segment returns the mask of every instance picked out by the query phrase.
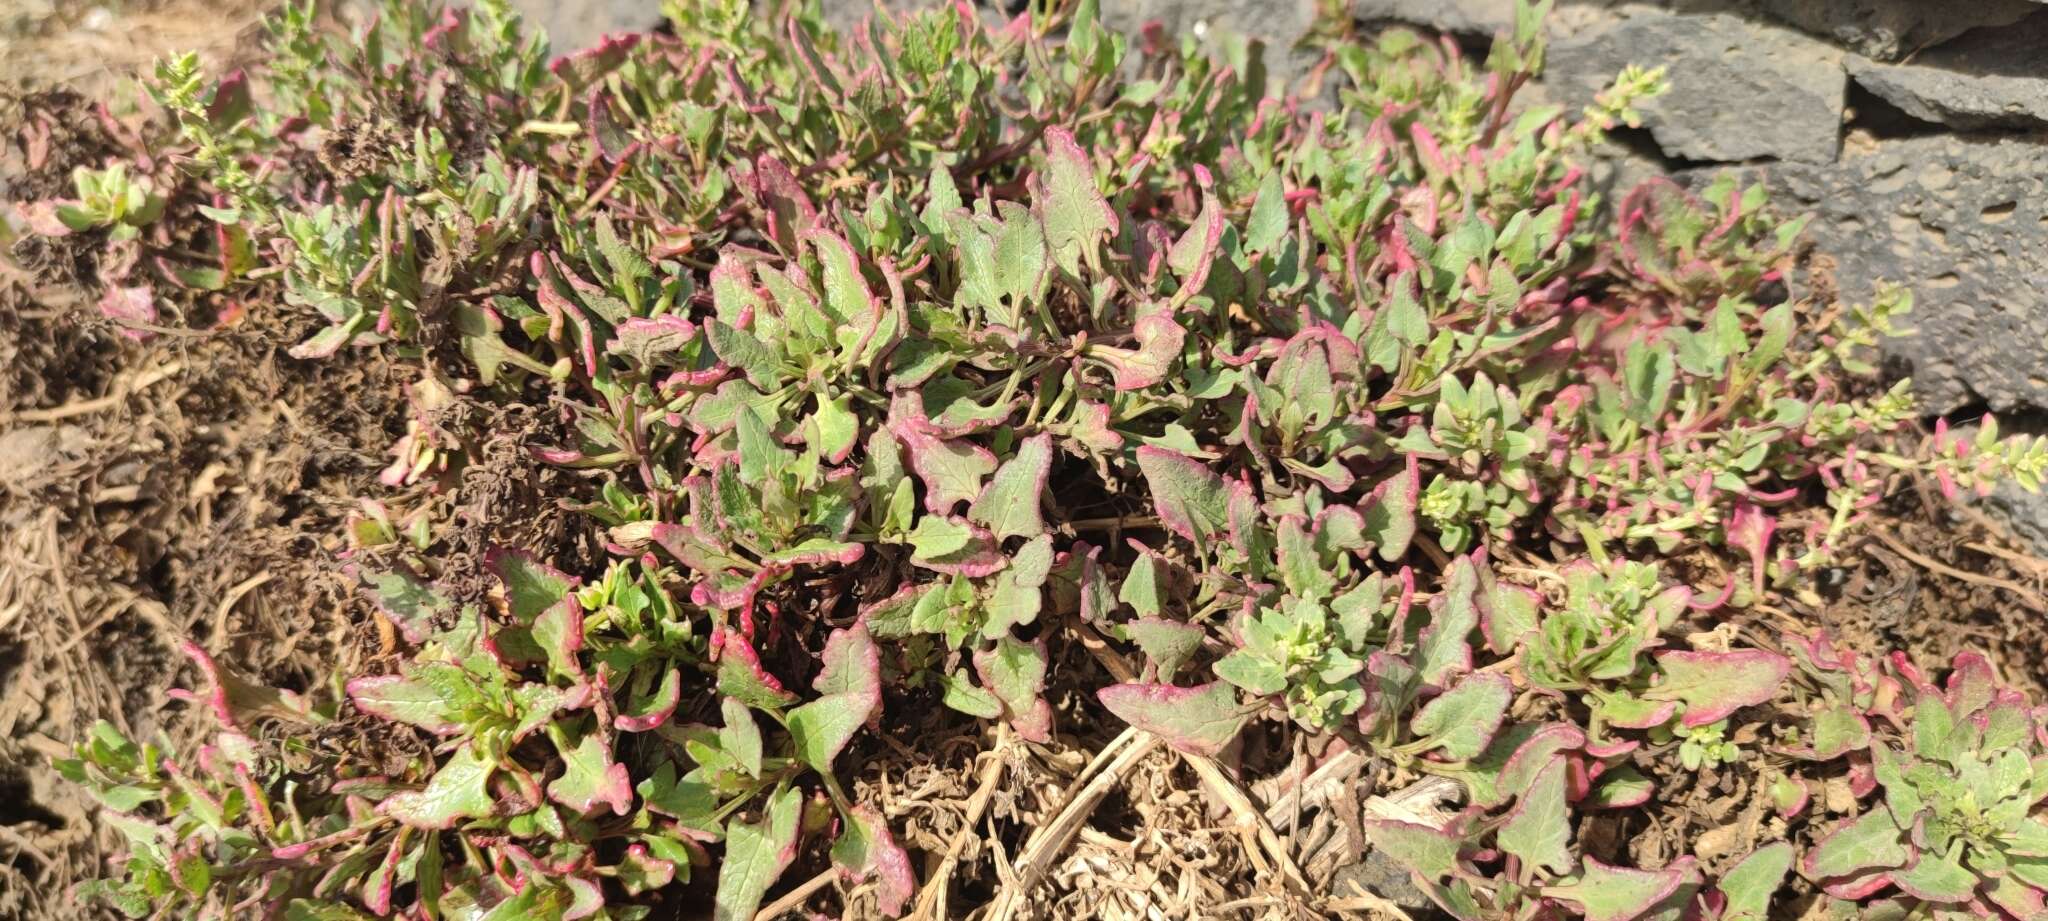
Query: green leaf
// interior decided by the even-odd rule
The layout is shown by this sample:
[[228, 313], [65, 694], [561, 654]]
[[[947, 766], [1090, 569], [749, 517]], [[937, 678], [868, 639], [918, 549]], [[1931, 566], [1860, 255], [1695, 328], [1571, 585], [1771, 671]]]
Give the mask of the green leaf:
[[479, 752], [474, 743], [464, 743], [443, 763], [423, 790], [392, 794], [383, 801], [381, 808], [384, 813], [409, 826], [425, 829], [448, 829], [464, 818], [483, 818], [491, 813], [494, 804], [487, 785], [496, 766]]
[[778, 710], [797, 700], [795, 695], [783, 688], [777, 679], [762, 668], [758, 655], [747, 640], [734, 630], [726, 634], [718, 664], [717, 689], [720, 694], [735, 698], [755, 709]]
[[1280, 665], [1254, 654], [1251, 650], [1238, 650], [1215, 662], [1214, 671], [1217, 676], [1255, 695], [1266, 696], [1277, 694], [1287, 689], [1287, 674]]
[[[880, 345], [870, 333], [881, 320], [882, 309], [866, 282], [853, 249], [843, 238], [824, 230], [817, 230], [810, 235], [819, 256], [824, 294], [824, 306], [838, 324], [848, 328], [842, 331], [841, 349], [850, 349], [867, 333], [869, 347]], [[858, 361], [865, 356], [847, 355]]]
[[898, 917], [909, 898], [915, 894], [916, 885], [907, 854], [895, 841], [885, 820], [869, 806], [861, 805], [844, 811], [843, 833], [831, 848], [832, 860], [852, 881], [860, 881], [872, 876], [878, 881], [879, 910], [884, 917]]
[[736, 823], [729, 827], [724, 859], [717, 882], [713, 915], [714, 921], [752, 921], [768, 889], [794, 859], [802, 801], [801, 795], [795, 788], [786, 788], [770, 800], [763, 819], [755, 823]]
[[1376, 545], [1381, 559], [1390, 562], [1398, 561], [1406, 554], [1416, 531], [1417, 513], [1421, 492], [1418, 460], [1411, 454], [1402, 472], [1376, 485], [1359, 510], [1364, 519], [1363, 535]]
[[968, 515], [971, 520], [987, 526], [997, 540], [1012, 537], [1037, 537], [1045, 531], [1040, 506], [1052, 459], [1051, 435], [1041, 433], [1024, 441], [1015, 456], [1005, 462], [969, 508]]
[[1887, 809], [1877, 808], [1840, 826], [1806, 853], [1801, 870], [1811, 879], [1822, 880], [1850, 876], [1869, 869], [1894, 869], [1904, 864], [1912, 857], [1900, 829]]
[[926, 488], [925, 507], [933, 513], [948, 513], [958, 502], [975, 500], [982, 491], [982, 480], [998, 468], [994, 455], [979, 446], [963, 441], [939, 439], [922, 432], [905, 430], [896, 432], [910, 454], [911, 465]]
[[813, 686], [825, 696], [790, 711], [788, 725], [799, 758], [822, 773], [831, 773], [831, 762], [881, 705], [880, 667], [879, 652], [865, 626], [858, 624], [851, 628], [835, 630], [828, 639], [823, 655], [824, 665]]
[[452, 734], [464, 727], [456, 718], [459, 710], [478, 698], [472, 690], [460, 701], [450, 698], [449, 691], [468, 691], [467, 683], [447, 684], [393, 675], [356, 678], [347, 684], [347, 691], [356, 709], [386, 719], [404, 723], [441, 735]]
[[1898, 887], [1917, 898], [1930, 902], [1955, 904], [1969, 901], [1975, 893], [1978, 882], [1977, 875], [1954, 860], [1922, 849], [1917, 861], [1904, 868], [1890, 871], [1889, 876]]
[[950, 708], [969, 715], [986, 719], [999, 718], [1003, 712], [1002, 703], [992, 692], [974, 685], [962, 674], [944, 674], [939, 676], [942, 689], [941, 702]]
[[1776, 842], [1759, 848], [1723, 874], [1716, 887], [1726, 901], [1719, 921], [1766, 921], [1772, 901], [1794, 859], [1794, 849], [1789, 842]]
[[598, 732], [587, 733], [573, 745], [568, 744], [568, 733], [552, 725], [548, 730], [562, 758], [564, 773], [548, 784], [546, 789], [550, 798], [582, 814], [591, 814], [599, 805], [609, 805], [614, 815], [625, 815], [631, 809], [633, 801], [632, 785], [625, 766], [614, 761], [607, 740]]
[[825, 460], [833, 464], [843, 463], [858, 440], [860, 427], [858, 418], [851, 409], [851, 395], [841, 394], [830, 400], [819, 394], [815, 412], [805, 420], [803, 431], [805, 442]]
[[1027, 643], [1006, 635], [998, 638], [993, 647], [975, 654], [974, 663], [983, 683], [1002, 703], [1019, 735], [1031, 741], [1043, 741], [1049, 737], [1052, 716], [1049, 705], [1041, 698], [1048, 668], [1043, 641]]
[[1244, 245], [1247, 252], [1263, 254], [1270, 253], [1286, 232], [1288, 225], [1288, 214], [1280, 169], [1267, 171], [1248, 217]]
[[1162, 522], [1167, 528], [1200, 546], [1208, 546], [1228, 530], [1230, 493], [1223, 479], [1195, 459], [1173, 451], [1148, 445], [1137, 449], [1138, 464], [1150, 488]]
[[504, 587], [511, 616], [522, 626], [530, 625], [536, 617], [564, 600], [576, 583], [567, 575], [538, 561], [525, 552], [510, 550], [497, 550], [490, 555], [487, 562]]
[[925, 560], [937, 559], [956, 552], [966, 547], [973, 538], [973, 529], [960, 521], [939, 515], [926, 515], [918, 520], [917, 525], [907, 536], [917, 558]]
[[1567, 759], [1556, 754], [1537, 774], [1501, 827], [1498, 836], [1500, 848], [1522, 860], [1522, 878], [1525, 883], [1533, 877], [1535, 868], [1546, 867], [1554, 874], [1563, 875], [1573, 870], [1574, 860], [1570, 848], [1569, 808], [1567, 804]]
[[716, 356], [727, 365], [739, 370], [754, 386], [766, 392], [781, 386], [781, 378], [778, 357], [750, 333], [715, 318], [710, 321], [707, 331], [709, 341]]
[[1582, 906], [1584, 921], [1632, 921], [1662, 901], [1686, 881], [1694, 862], [1691, 858], [1682, 858], [1661, 870], [1650, 871], [1608, 866], [1589, 856], [1579, 874], [1565, 884], [1542, 887], [1545, 896], [1572, 901]]
[[1206, 633], [1200, 627], [1156, 618], [1142, 618], [1127, 624], [1124, 628], [1138, 648], [1153, 662], [1162, 681], [1168, 679], [1201, 648]]
[[1643, 697], [1652, 700], [1674, 700], [1686, 704], [1682, 722], [1686, 727], [1697, 727], [1720, 721], [1739, 708], [1768, 702], [1790, 672], [1792, 662], [1784, 656], [1762, 650], [1737, 650], [1728, 653], [1677, 651], [1659, 653], [1656, 660], [1664, 680], [1643, 693]]
[[283, 917], [285, 921], [372, 921], [372, 916], [364, 914], [343, 904], [305, 899], [293, 899], [286, 906]]
[[750, 710], [743, 702], [728, 697], [720, 700], [724, 724], [718, 731], [719, 747], [737, 763], [750, 776], [760, 777], [762, 766], [762, 736]]
[[1395, 820], [1371, 819], [1364, 823], [1366, 834], [1374, 846], [1424, 880], [1432, 882], [1458, 873], [1460, 846], [1459, 839], [1444, 831], [1419, 824]]
[[1116, 234], [1118, 223], [1116, 215], [1098, 189], [1093, 166], [1066, 127], [1053, 126], [1044, 131], [1047, 144], [1046, 169], [1034, 191], [1034, 201], [1044, 226], [1044, 233], [1056, 263], [1069, 275], [1079, 276], [1081, 263], [1095, 264], [1101, 239]]
[[1238, 704], [1236, 691], [1226, 682], [1214, 682], [1193, 688], [1157, 684], [1126, 683], [1101, 689], [1097, 696], [1110, 712], [1136, 727], [1159, 735], [1175, 748], [1192, 754], [1216, 755], [1235, 738], [1249, 714]]
[[1440, 748], [1448, 759], [1461, 761], [1475, 757], [1484, 751], [1504, 719], [1513, 695], [1512, 683], [1504, 676], [1496, 673], [1480, 673], [1466, 677], [1450, 690], [1425, 704], [1412, 718], [1410, 728], [1419, 739], [1424, 751]]

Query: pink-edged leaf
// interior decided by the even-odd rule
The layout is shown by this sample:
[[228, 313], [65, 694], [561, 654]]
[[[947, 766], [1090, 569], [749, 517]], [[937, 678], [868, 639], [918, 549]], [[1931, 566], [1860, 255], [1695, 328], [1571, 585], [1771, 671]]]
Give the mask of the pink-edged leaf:
[[613, 760], [607, 740], [598, 732], [587, 733], [572, 747], [566, 747], [566, 737], [551, 727], [550, 732], [562, 757], [564, 773], [548, 784], [546, 790], [549, 798], [581, 814], [589, 815], [599, 806], [609, 806], [615, 815], [626, 815], [633, 805], [633, 789], [626, 767]]
[[133, 287], [110, 287], [97, 304], [103, 316], [123, 327], [122, 335], [135, 340], [143, 340], [153, 335], [150, 331], [136, 327], [158, 324], [159, 316], [153, 290], [146, 285]]
[[1855, 819], [1843, 823], [1807, 852], [1801, 864], [1802, 873], [1810, 879], [1819, 881], [1849, 877], [1867, 870], [1890, 870], [1903, 866], [1913, 857], [1903, 834], [1887, 809], [1876, 808]]
[[450, 735], [464, 728], [465, 724], [456, 719], [456, 702], [449, 699], [444, 689], [426, 681], [397, 675], [355, 678], [347, 683], [346, 691], [357, 710], [385, 719], [408, 724], [438, 735]]
[[1048, 667], [1043, 639], [1029, 644], [1004, 635], [990, 648], [976, 652], [973, 661], [983, 685], [993, 692], [1001, 702], [1019, 736], [1027, 741], [1044, 742], [1050, 739], [1052, 716], [1050, 706], [1042, 697]]
[[788, 725], [799, 758], [820, 771], [829, 773], [831, 762], [881, 705], [880, 654], [865, 626], [857, 623], [853, 628], [835, 630], [828, 639], [823, 655], [824, 663], [813, 687], [825, 696], [790, 711]]
[[822, 667], [812, 687], [821, 694], [857, 693], [879, 699], [881, 695], [879, 651], [865, 626], [858, 623], [851, 628], [834, 630], [828, 638], [822, 656]]
[[823, 307], [840, 327], [836, 332], [844, 357], [857, 362], [866, 362], [884, 342], [877, 334], [887, 315], [880, 300], [874, 295], [861, 271], [857, 255], [844, 238], [822, 229], [807, 234], [817, 252], [821, 269], [821, 280], [824, 293]]
[[1197, 184], [1203, 192], [1204, 204], [1200, 214], [1168, 252], [1167, 263], [1182, 280], [1182, 286], [1172, 299], [1171, 306], [1175, 311], [1202, 292], [1219, 251], [1226, 221], [1222, 206], [1212, 190], [1213, 181], [1208, 170], [1198, 164], [1194, 169]]
[[637, 46], [642, 38], [641, 34], [625, 32], [605, 35], [596, 45], [578, 52], [558, 57], [549, 63], [549, 70], [575, 91], [581, 91], [625, 63], [631, 50]]
[[1440, 749], [1447, 759], [1461, 761], [1475, 757], [1483, 752], [1504, 719], [1513, 695], [1512, 683], [1504, 674], [1482, 673], [1466, 677], [1450, 690], [1431, 700], [1417, 711], [1410, 723], [1410, 729], [1418, 738], [1418, 744], [1427, 743], [1428, 749]]
[[1185, 343], [1186, 330], [1165, 312], [1141, 316], [1133, 326], [1133, 336], [1137, 345], [1136, 349], [1092, 343], [1084, 347], [1085, 356], [1103, 363], [1111, 369], [1113, 387], [1120, 391], [1135, 390], [1155, 386], [1165, 379], [1175, 359], [1179, 357]]
[[751, 643], [740, 632], [728, 630], [723, 637], [718, 666], [717, 691], [758, 709], [780, 710], [796, 700], [796, 695], [786, 690], [778, 679], [766, 671]]
[[1377, 484], [1361, 505], [1360, 511], [1364, 518], [1364, 537], [1376, 545], [1380, 558], [1389, 562], [1397, 561], [1406, 554], [1415, 533], [1421, 486], [1418, 459], [1414, 454], [1406, 458], [1404, 471]]
[[1100, 689], [1097, 696], [1110, 712], [1139, 729], [1155, 733], [1176, 749], [1198, 755], [1216, 755], [1233, 740], [1249, 716], [1238, 700], [1236, 690], [1226, 682], [1213, 682], [1199, 687], [1182, 687], [1159, 684], [1122, 684]]
[[185, 691], [173, 691], [172, 697], [203, 703], [225, 727], [238, 728], [246, 718], [268, 717], [303, 723], [313, 720], [312, 708], [299, 694], [250, 682], [232, 671], [219, 667], [210, 654], [193, 642], [185, 641], [178, 646], [197, 666], [205, 679], [206, 689], [203, 695]]
[[1170, 531], [1205, 547], [1228, 532], [1230, 492], [1224, 481], [1198, 460], [1168, 449], [1147, 445], [1137, 449], [1138, 464], [1150, 488], [1161, 521]]
[[1588, 855], [1580, 873], [1572, 880], [1561, 885], [1542, 887], [1545, 896], [1574, 902], [1581, 906], [1585, 921], [1632, 921], [1651, 909], [1684, 884], [1694, 871], [1695, 860], [1691, 857], [1683, 857], [1662, 869], [1653, 871], [1608, 866]]
[[678, 668], [670, 668], [663, 677], [659, 685], [646, 695], [636, 697], [615, 719], [615, 727], [626, 732], [641, 732], [653, 730], [665, 724], [672, 716], [680, 701], [681, 685], [681, 674]]
[[1648, 801], [1655, 792], [1655, 783], [1630, 765], [1623, 765], [1605, 771], [1599, 775], [1598, 782], [1580, 802], [1587, 808], [1610, 809], [1634, 808]]
[[1664, 680], [1644, 693], [1648, 699], [1680, 701], [1686, 705], [1681, 723], [1688, 727], [1702, 726], [1721, 720], [1738, 709], [1769, 701], [1789, 674], [1792, 662], [1784, 656], [1762, 650], [1739, 650], [1728, 652], [1665, 651], [1655, 656]]
[[1160, 680], [1167, 680], [1200, 649], [1206, 635], [1202, 627], [1159, 618], [1142, 618], [1124, 626], [1131, 639], [1155, 666]]
[[665, 888], [673, 882], [676, 876], [677, 862], [652, 855], [645, 844], [636, 843], [629, 846], [617, 869], [617, 878], [628, 894], [635, 896]]
[[1457, 836], [1444, 830], [1406, 821], [1386, 819], [1369, 819], [1364, 824], [1364, 830], [1375, 848], [1383, 852], [1421, 879], [1433, 882], [1458, 873], [1461, 842]]
[[1568, 759], [1557, 753], [1536, 775], [1500, 828], [1497, 841], [1503, 851], [1520, 859], [1524, 883], [1532, 878], [1537, 867], [1546, 867], [1559, 876], [1572, 872], [1574, 861], [1570, 846], [1571, 830], [1567, 791]]
[[996, 541], [1011, 537], [1036, 537], [1045, 532], [1040, 507], [1052, 460], [1051, 436], [1040, 434], [1024, 441], [1019, 447], [1016, 455], [1004, 463], [968, 509], [969, 519], [987, 526]]
[[713, 921], [752, 921], [766, 892], [795, 859], [802, 808], [802, 793], [790, 786], [769, 801], [765, 816], [756, 823], [734, 822], [729, 826], [724, 860], [721, 866], [714, 899]]
[[613, 337], [607, 344], [607, 351], [628, 355], [642, 368], [654, 367], [672, 356], [686, 345], [696, 340], [699, 332], [696, 325], [684, 316], [671, 314], [653, 318], [629, 317], [617, 327]]
[[1046, 239], [1056, 263], [1069, 274], [1079, 276], [1081, 263], [1096, 264], [1100, 240], [1117, 232], [1118, 218], [1098, 188], [1093, 166], [1068, 129], [1057, 126], [1046, 129], [1046, 169], [1033, 178], [1033, 204], [1044, 227]]
[[1584, 748], [1587, 740], [1584, 731], [1573, 723], [1547, 723], [1529, 735], [1506, 761], [1502, 767], [1495, 784], [1498, 799], [1480, 805], [1490, 805], [1520, 794], [1532, 784], [1538, 772], [1559, 754]]
[[770, 154], [763, 153], [757, 158], [756, 167], [745, 179], [743, 186], [767, 214], [767, 235], [783, 253], [795, 256], [800, 238], [819, 222], [818, 212], [795, 175], [787, 165]]
[[486, 564], [501, 582], [512, 618], [521, 625], [530, 625], [534, 619], [563, 600], [578, 585], [575, 579], [521, 551], [504, 548], [495, 548], [486, 553]]
[[1958, 862], [1942, 855], [1922, 850], [1917, 860], [1907, 867], [1890, 871], [1892, 882], [1905, 892], [1927, 902], [1954, 904], [1970, 901], [1974, 897], [1979, 880], [1977, 874], [1966, 868]]
[[867, 805], [857, 805], [847, 812], [844, 829], [830, 851], [834, 863], [848, 883], [857, 883], [871, 877], [878, 882], [877, 896], [881, 913], [888, 917], [900, 917], [908, 900], [916, 893], [916, 881], [907, 853], [896, 843], [886, 821]]
[[489, 792], [489, 782], [496, 766], [476, 750], [474, 743], [463, 743], [440, 767], [424, 789], [391, 794], [382, 801], [379, 810], [407, 826], [432, 830], [448, 829], [464, 818], [481, 818], [491, 815], [494, 802]]
[[1754, 504], [1738, 501], [1725, 527], [1726, 539], [1729, 544], [1742, 550], [1750, 558], [1752, 573], [1752, 591], [1755, 596], [1762, 597], [1768, 572], [1768, 547], [1777, 521]]
[[971, 502], [981, 493], [983, 480], [998, 469], [996, 457], [984, 448], [964, 441], [943, 440], [904, 425], [892, 429], [908, 450], [912, 468], [926, 487], [925, 508], [935, 514], [948, 514], [959, 502]]
[[1724, 872], [1716, 886], [1723, 905], [1717, 921], [1766, 921], [1773, 896], [1781, 885], [1794, 859], [1794, 848], [1790, 843], [1781, 841], [1759, 847], [1734, 867]]

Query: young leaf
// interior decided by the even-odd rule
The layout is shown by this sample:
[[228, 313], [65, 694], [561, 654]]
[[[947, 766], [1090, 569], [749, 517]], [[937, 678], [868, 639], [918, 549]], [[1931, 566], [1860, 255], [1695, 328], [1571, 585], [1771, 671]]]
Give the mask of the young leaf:
[[802, 804], [802, 795], [795, 788], [785, 788], [770, 800], [764, 818], [755, 823], [735, 823], [729, 828], [724, 861], [721, 867], [714, 899], [713, 921], [751, 921], [768, 889], [794, 859]]
[[1904, 865], [1913, 856], [1903, 840], [1902, 832], [1887, 809], [1877, 808], [1841, 825], [1805, 854], [1801, 871], [1810, 879], [1818, 881], [1846, 877], [1867, 869], [1892, 869]]
[[474, 743], [463, 743], [440, 767], [424, 789], [416, 792], [402, 792], [386, 797], [380, 810], [409, 827], [433, 830], [450, 828], [463, 818], [482, 818], [490, 815], [494, 804], [489, 792], [489, 782], [495, 766], [478, 751]]
[[598, 805], [609, 805], [614, 815], [625, 815], [632, 808], [633, 788], [625, 766], [612, 760], [609, 743], [598, 731], [586, 734], [572, 747], [567, 745], [567, 735], [551, 726], [549, 731], [563, 759], [564, 773], [546, 786], [550, 798], [582, 814], [590, 814]]
[[1572, 871], [1574, 860], [1570, 850], [1570, 813], [1567, 803], [1567, 759], [1557, 754], [1539, 771], [1501, 827], [1498, 838], [1501, 848], [1522, 861], [1523, 882], [1532, 878], [1536, 867], [1547, 867], [1553, 874], [1562, 875]]
[[1608, 866], [1589, 856], [1577, 877], [1561, 885], [1543, 887], [1541, 891], [1547, 896], [1574, 902], [1582, 906], [1584, 921], [1632, 921], [1662, 901], [1687, 880], [1695, 862], [1691, 857], [1681, 858], [1661, 870], [1651, 871]]
[[813, 686], [825, 696], [790, 711], [787, 724], [799, 758], [823, 774], [831, 772], [831, 762], [881, 704], [879, 653], [864, 625], [856, 624], [853, 628], [837, 630], [827, 639], [823, 667]]
[[1513, 695], [1512, 684], [1506, 676], [1495, 673], [1481, 673], [1466, 677], [1450, 690], [1425, 704], [1412, 719], [1410, 728], [1429, 749], [1441, 749], [1446, 759], [1462, 761], [1475, 757], [1483, 751], [1503, 721]]
[[896, 843], [886, 821], [870, 807], [858, 804], [845, 814], [844, 830], [831, 849], [833, 862], [850, 882], [859, 882], [871, 876], [877, 880], [879, 908], [884, 917], [899, 917], [907, 901], [915, 894], [916, 884], [907, 853]]
[[1040, 506], [1052, 459], [1051, 436], [1042, 433], [1024, 441], [1016, 455], [1002, 465], [968, 509], [969, 519], [987, 526], [997, 541], [1011, 536], [1036, 537], [1045, 531]]
[[1047, 169], [1034, 184], [1034, 200], [1055, 262], [1069, 275], [1079, 276], [1082, 263], [1097, 264], [1097, 248], [1104, 237], [1116, 235], [1118, 218], [1098, 189], [1093, 166], [1068, 129], [1056, 126], [1045, 130]]
[[1177, 452], [1148, 445], [1137, 449], [1138, 464], [1151, 490], [1161, 521], [1168, 529], [1201, 546], [1207, 546], [1227, 530], [1229, 523], [1229, 492], [1223, 480], [1198, 461]]
[[1738, 650], [1719, 653], [1709, 652], [1673, 651], [1659, 653], [1656, 658], [1664, 677], [1661, 682], [1644, 692], [1644, 697], [1651, 700], [1679, 701], [1686, 705], [1681, 723], [1688, 727], [1699, 727], [1720, 721], [1739, 708], [1768, 702], [1790, 672], [1791, 660], [1765, 650]]
[[1793, 860], [1794, 850], [1789, 842], [1776, 842], [1759, 848], [1722, 875], [1716, 887], [1726, 901], [1719, 921], [1766, 921], [1773, 896], [1781, 884]]
[[1174, 748], [1193, 754], [1214, 756], [1233, 740], [1249, 715], [1238, 703], [1236, 693], [1228, 683], [1213, 682], [1202, 686], [1189, 688], [1158, 684], [1121, 684], [1101, 689], [1096, 695], [1110, 712], [1134, 726], [1161, 736]]

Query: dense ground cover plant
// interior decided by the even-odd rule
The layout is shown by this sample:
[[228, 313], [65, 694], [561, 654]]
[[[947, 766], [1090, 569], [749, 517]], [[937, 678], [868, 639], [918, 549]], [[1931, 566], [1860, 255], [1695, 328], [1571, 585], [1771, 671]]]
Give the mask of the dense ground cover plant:
[[[150, 89], [168, 128], [150, 156], [79, 173], [77, 198], [26, 207], [31, 230], [101, 246], [102, 310], [134, 333], [231, 321], [242, 309], [310, 312], [321, 324], [295, 355], [387, 348], [417, 366], [410, 417], [383, 480], [416, 508], [366, 501], [350, 555], [402, 652], [301, 698], [248, 684], [194, 649], [220, 736], [186, 756], [100, 730], [62, 769], [100, 795], [131, 847], [124, 872], [88, 890], [134, 916], [634, 918], [695, 873], [714, 873], [716, 918], [746, 919], [812, 842], [887, 916], [904, 910], [919, 884], [887, 821], [841, 781], [840, 755], [914, 693], [1033, 742], [1062, 731], [1047, 690], [1057, 671], [1094, 676], [1078, 638], [1105, 638], [1144, 672], [1089, 689], [1109, 713], [1201, 758], [1284, 723], [1366, 749], [1401, 775], [1455, 778], [1467, 805], [1447, 822], [1372, 819], [1366, 832], [1457, 918], [1762, 918], [1792, 869], [1841, 903], [2026, 917], [2040, 906], [2032, 713], [1965, 660], [1944, 695], [1904, 667], [1844, 659], [1820, 640], [1762, 646], [1711, 628], [1832, 561], [1865, 511], [1907, 476], [1955, 489], [2040, 480], [2042, 442], [1895, 438], [1915, 417], [1909, 386], [1875, 387], [1865, 353], [1911, 305], [1903, 291], [1839, 311], [1785, 299], [1798, 225], [1769, 213], [1761, 186], [1647, 184], [1602, 211], [1582, 180], [1586, 148], [1662, 86], [1659, 73], [1631, 68], [1583, 112], [1527, 107], [1513, 99], [1545, 54], [1535, 7], [1480, 60], [1403, 31], [1362, 39], [1335, 27], [1309, 87], [1268, 86], [1254, 48], [1102, 29], [1091, 1], [990, 26], [952, 5], [834, 35], [803, 9], [762, 16], [740, 1], [672, 5], [670, 29], [551, 60], [500, 2], [457, 11], [394, 1], [360, 37], [327, 36], [298, 3], [274, 17], [264, 66], [214, 79], [188, 57], [163, 63]], [[1722, 866], [1613, 867], [1573, 845], [1579, 815], [1649, 802], [1669, 771], [1761, 764], [1766, 752], [1857, 776], [1866, 811], [1803, 852], [1782, 841]], [[591, 484], [574, 509], [603, 533], [605, 563], [565, 573], [550, 546], [493, 548], [485, 581], [460, 571], [432, 497], [483, 457], [461, 406], [538, 406], [553, 423], [532, 455]], [[369, 718], [390, 741], [376, 758], [312, 744], [325, 727]], [[1738, 737], [1730, 721], [1759, 706], [1801, 726], [1765, 743]], [[1801, 816], [1798, 771], [1780, 773], [1787, 815]]]

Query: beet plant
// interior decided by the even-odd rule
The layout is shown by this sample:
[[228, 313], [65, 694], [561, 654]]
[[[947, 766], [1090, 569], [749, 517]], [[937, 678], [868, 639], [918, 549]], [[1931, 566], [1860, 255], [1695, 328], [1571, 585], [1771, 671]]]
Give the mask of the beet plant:
[[[2031, 717], [2001, 696], [1920, 696], [1911, 752], [1851, 727], [1883, 703], [1815, 657], [1728, 627], [1837, 560], [1873, 505], [1914, 476], [1956, 489], [2039, 483], [2048, 455], [2039, 439], [1916, 440], [1910, 383], [1875, 386], [1868, 352], [1911, 307], [1903, 291], [1837, 312], [1788, 297], [1800, 224], [1770, 210], [1762, 186], [1654, 182], [1606, 203], [1584, 181], [1589, 147], [1663, 87], [1660, 72], [1631, 68], [1580, 112], [1529, 105], [1514, 95], [1543, 64], [1542, 7], [1526, 5], [1484, 59], [1404, 31], [1362, 38], [1333, 20], [1319, 64], [1295, 87], [1268, 82], [1255, 46], [1109, 31], [1086, 0], [987, 26], [963, 3], [831, 32], [807, 9], [760, 16], [741, 0], [670, 5], [670, 29], [552, 58], [501, 1], [462, 10], [391, 0], [359, 36], [327, 35], [310, 5], [286, 4], [260, 66], [214, 79], [186, 56], [158, 68], [149, 156], [80, 173], [79, 199], [29, 205], [30, 230], [99, 244], [115, 324], [209, 323], [191, 304], [225, 296], [312, 330], [290, 353], [309, 362], [382, 348], [417, 375], [384, 486], [353, 523], [345, 564], [375, 601], [394, 648], [302, 698], [260, 688], [198, 655], [220, 736], [185, 759], [100, 728], [63, 770], [97, 794], [130, 845], [125, 869], [86, 891], [137, 917], [641, 918], [708, 873], [713, 918], [749, 920], [793, 866], [836, 867], [848, 914], [901, 915], [917, 896], [919, 864], [845, 768], [878, 727], [924, 725], [926, 703], [1030, 745], [1122, 720], [1210, 767], [1254, 737], [1301, 733], [1368, 752], [1388, 782], [1455, 780], [1455, 815], [1360, 818], [1365, 837], [1457, 918], [1757, 919], [1802, 878], [1845, 901], [1896, 888], [1943, 911], [2036, 908]], [[1694, 771], [1766, 773], [1765, 752], [1855, 761], [1886, 798], [1827, 839], [1794, 831], [1735, 860], [1624, 867], [1586, 851], [1585, 816], [1642, 806]], [[547, 420], [526, 458], [580, 486], [555, 499], [589, 529], [602, 564], [548, 546], [494, 547], [483, 579], [457, 547], [448, 499], [487, 458], [490, 408], [517, 405]], [[1810, 712], [1813, 738], [1774, 748], [1747, 729]], [[312, 744], [336, 725], [368, 722], [367, 749]], [[148, 230], [172, 219], [207, 229], [199, 246]]]

